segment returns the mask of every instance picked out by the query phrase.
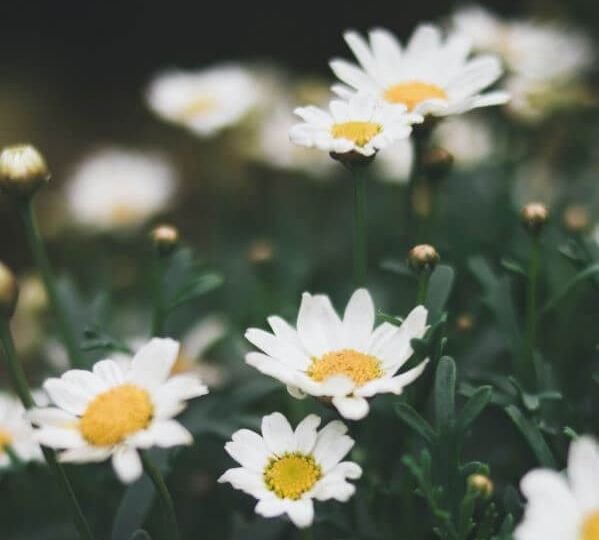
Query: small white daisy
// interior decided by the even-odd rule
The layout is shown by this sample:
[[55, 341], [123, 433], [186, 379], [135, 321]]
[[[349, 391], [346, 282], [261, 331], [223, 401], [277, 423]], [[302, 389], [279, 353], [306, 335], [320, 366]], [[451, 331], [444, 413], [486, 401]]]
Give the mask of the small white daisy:
[[414, 352], [409, 341], [415, 338], [422, 338], [426, 330], [427, 310], [422, 306], [415, 307], [400, 327], [385, 322], [374, 329], [376, 313], [372, 299], [367, 289], [358, 289], [351, 297], [342, 320], [335, 311], [327, 296], [304, 293], [298, 315], [296, 330], [278, 316], [272, 316], [267, 319], [275, 335], [259, 329], [248, 329], [246, 338], [265, 353], [249, 352], [245, 361], [260, 371], [285, 383], [292, 396], [300, 398], [310, 395], [331, 399], [333, 405], [344, 418], [361, 419], [369, 413], [368, 399], [379, 393], [401, 394], [405, 386], [414, 381], [424, 370], [427, 360], [400, 375], [396, 374]]
[[475, 112], [473, 115], [453, 117], [439, 125], [433, 136], [434, 142], [451, 153], [457, 166], [467, 168], [485, 160], [492, 154], [496, 144], [488, 124], [481, 118], [476, 118]]
[[66, 197], [70, 213], [76, 221], [85, 226], [96, 229], [105, 230], [122, 229], [139, 225], [151, 217], [165, 209], [171, 201], [175, 190], [176, 174], [170, 162], [158, 154], [135, 151], [129, 151], [118, 148], [107, 148], [90, 155], [81, 162], [68, 182], [66, 189]]
[[528, 500], [523, 521], [516, 529], [514, 534], [515, 540], [599, 540], [599, 447], [593, 439], [585, 436], [578, 439], [571, 444], [568, 460], [567, 475], [563, 475], [555, 471], [547, 469], [539, 469], [528, 473], [521, 482], [521, 490]]
[[205, 395], [209, 389], [194, 375], [169, 376], [179, 353], [179, 343], [170, 339], [155, 338], [139, 350], [127, 367], [110, 359], [97, 362], [91, 370], [70, 370], [58, 378], [48, 379], [43, 385], [56, 407], [39, 408], [29, 412], [31, 421], [39, 427], [35, 436], [42, 445], [63, 450], [60, 455], [61, 462], [99, 462], [112, 458], [112, 464], [121, 481], [130, 483], [142, 475], [142, 465], [137, 449], [146, 449], [153, 446], [166, 447], [193, 444], [192, 436], [174, 417], [184, 410], [186, 400]]
[[296, 144], [339, 154], [350, 152], [356, 152], [365, 156], [370, 156], [400, 139], [407, 138], [411, 132], [411, 123], [423, 121], [419, 115], [407, 114], [405, 107], [387, 105], [365, 94], [354, 94], [347, 100], [334, 100], [330, 103], [329, 112], [315, 106], [299, 107], [293, 112], [305, 121], [293, 126], [289, 133], [291, 140]]
[[24, 462], [33, 461], [40, 461], [42, 457], [41, 449], [34, 437], [34, 432], [32, 427], [25, 415], [25, 410], [21, 403], [17, 398], [5, 393], [0, 393], [0, 469], [10, 466], [12, 462], [9, 454], [7, 451], [8, 447], [20, 461]]
[[404, 104], [409, 111], [424, 115], [443, 116], [462, 113], [475, 108], [504, 104], [509, 96], [501, 90], [481, 95], [483, 90], [498, 80], [502, 73], [500, 62], [495, 56], [481, 56], [469, 58], [471, 49], [470, 40], [460, 35], [453, 34], [443, 40], [440, 30], [432, 25], [421, 25], [415, 31], [404, 49], [391, 33], [383, 29], [375, 29], [369, 33], [369, 43], [355, 31], [346, 32], [345, 39], [360, 65], [337, 59], [330, 63], [333, 72], [345, 85], [335, 85], [333, 91], [345, 98], [354, 91], [364, 92], [392, 104]]
[[281, 413], [272, 413], [262, 419], [262, 436], [250, 430], [242, 429], [233, 434], [232, 441], [225, 445], [226, 452], [242, 466], [227, 470], [220, 478], [219, 483], [228, 482], [234, 487], [258, 499], [255, 511], [265, 517], [274, 517], [286, 514], [297, 527], [304, 528], [312, 524], [314, 516], [313, 499], [321, 501], [332, 499], [345, 502], [355, 493], [355, 486], [346, 480], [360, 478], [363, 470], [355, 463], [342, 460], [354, 446], [354, 440], [347, 435], [347, 428], [341, 421], [332, 421], [318, 432], [321, 419], [315, 415], [309, 415], [293, 430], [286, 418]]
[[239, 65], [226, 64], [198, 71], [171, 71], [160, 74], [150, 83], [146, 96], [147, 102], [151, 110], [165, 120], [185, 127], [198, 135], [207, 137], [239, 122], [259, 103], [261, 84], [251, 71]]

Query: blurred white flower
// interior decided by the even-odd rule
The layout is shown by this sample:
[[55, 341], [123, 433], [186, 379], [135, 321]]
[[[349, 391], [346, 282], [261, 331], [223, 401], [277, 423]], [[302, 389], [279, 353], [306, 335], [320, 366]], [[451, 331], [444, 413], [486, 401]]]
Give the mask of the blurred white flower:
[[412, 170], [414, 158], [414, 152], [412, 140], [408, 138], [399, 140], [394, 143], [378, 156], [375, 165], [379, 171], [380, 179], [386, 182], [396, 184], [404, 184], [408, 182]]
[[176, 175], [171, 163], [159, 154], [125, 150], [118, 148], [107, 148], [92, 154], [80, 163], [69, 180], [66, 189], [66, 197], [70, 213], [77, 222], [91, 228], [106, 230], [127, 228], [143, 224], [146, 220], [165, 209], [171, 201], [176, 187]]
[[261, 83], [252, 71], [240, 65], [225, 64], [202, 70], [192, 71], [173, 70], [165, 72], [156, 76], [149, 85], [146, 95], [147, 104], [153, 112], [165, 120], [185, 127], [200, 136], [207, 137], [215, 134], [224, 128], [234, 125], [244, 118], [259, 102], [261, 94]]
[[457, 166], [468, 167], [481, 162], [490, 156], [495, 146], [493, 138], [488, 122], [468, 116], [451, 118], [439, 125], [434, 134], [434, 139], [438, 145], [450, 152], [453, 156]]
[[184, 410], [187, 400], [207, 394], [208, 390], [198, 377], [190, 374], [169, 376], [178, 355], [179, 343], [170, 339], [154, 338], [137, 352], [134, 358], [124, 369], [119, 363], [109, 359], [97, 362], [91, 371], [70, 369], [59, 378], [50, 378], [43, 385], [56, 407], [38, 408], [29, 412], [29, 419], [40, 428], [34, 433], [40, 444], [61, 450], [60, 461], [77, 463], [100, 462], [112, 458], [113, 468], [122, 482], [129, 483], [142, 476], [142, 465], [137, 450], [154, 446], [167, 447], [192, 444], [193, 437], [174, 417]]
[[411, 123], [423, 121], [421, 116], [407, 113], [405, 107], [388, 105], [375, 99], [371, 96], [362, 94], [354, 94], [347, 100], [334, 100], [330, 103], [329, 112], [314, 106], [296, 108], [295, 114], [305, 121], [293, 126], [289, 133], [291, 140], [298, 145], [340, 154], [351, 152], [356, 152], [365, 156], [370, 156], [400, 139], [407, 138], [412, 131]]
[[314, 499], [321, 501], [332, 499], [345, 502], [355, 493], [355, 486], [347, 481], [360, 478], [363, 470], [355, 463], [342, 460], [354, 446], [354, 440], [347, 435], [347, 428], [341, 421], [332, 421], [318, 432], [321, 419], [315, 415], [309, 415], [300, 422], [294, 431], [286, 418], [280, 413], [273, 413], [262, 418], [262, 435], [243, 428], [232, 435], [232, 440], [225, 445], [226, 452], [242, 466], [227, 470], [218, 480], [222, 483], [228, 482], [234, 487], [258, 499], [255, 511], [262, 516], [270, 518], [286, 514], [298, 528], [310, 527], [314, 518]]
[[528, 473], [522, 480], [521, 485], [522, 494], [528, 499], [523, 521], [516, 529], [514, 535], [515, 540], [597, 540], [599, 536], [599, 447], [593, 439], [585, 436], [571, 443], [568, 460], [567, 475], [548, 469], [538, 469]]
[[337, 59], [330, 63], [333, 72], [345, 85], [336, 85], [332, 89], [344, 98], [356, 91], [364, 92], [392, 104], [405, 104], [410, 111], [423, 115], [443, 116], [462, 113], [472, 109], [505, 103], [509, 99], [506, 92], [496, 91], [485, 94], [479, 93], [499, 79], [502, 73], [499, 59], [494, 56], [481, 56], [469, 58], [471, 48], [469, 39], [457, 34], [451, 34], [444, 40], [439, 29], [432, 25], [420, 25], [414, 32], [405, 49], [391, 33], [383, 29], [377, 29], [369, 32], [369, 42], [353, 30], [345, 34], [345, 39], [360, 65]]
[[6, 449], [10, 449], [18, 459], [24, 462], [33, 461], [38, 461], [42, 459], [42, 454], [39, 445], [35, 439], [33, 429], [30, 423], [26, 418], [25, 414], [25, 410], [21, 403], [17, 398], [5, 393], [0, 393], [0, 469], [11, 465], [11, 459]]
[[398, 371], [412, 355], [411, 339], [422, 337], [426, 330], [427, 310], [422, 306], [415, 307], [400, 327], [385, 322], [375, 329], [375, 307], [367, 289], [358, 289], [351, 297], [342, 320], [336, 312], [327, 296], [304, 293], [298, 315], [296, 330], [278, 316], [269, 317], [268, 321], [275, 335], [256, 328], [247, 330], [245, 338], [265, 353], [251, 352], [246, 355], [246, 362], [260, 371], [285, 383], [291, 395], [299, 399], [309, 395], [331, 399], [332, 404], [344, 418], [363, 419], [369, 412], [368, 399], [380, 393], [402, 394], [403, 388], [420, 376], [426, 365], [427, 359], [415, 367], [398, 375]]

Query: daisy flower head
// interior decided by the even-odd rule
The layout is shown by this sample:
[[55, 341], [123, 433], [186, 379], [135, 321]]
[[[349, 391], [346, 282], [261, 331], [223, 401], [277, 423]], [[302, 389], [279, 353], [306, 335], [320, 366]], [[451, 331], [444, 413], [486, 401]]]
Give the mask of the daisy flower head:
[[142, 476], [142, 466], [138, 450], [157, 446], [162, 448], [193, 444], [192, 436], [174, 417], [184, 410], [187, 400], [207, 394], [209, 390], [196, 375], [183, 375], [169, 376], [179, 353], [179, 344], [172, 339], [154, 338], [139, 350], [130, 363], [120, 363], [110, 359], [97, 362], [91, 371], [77, 369], [68, 371], [59, 378], [50, 378], [43, 385], [55, 406], [35, 409], [29, 413], [31, 421], [38, 426], [35, 437], [42, 445], [61, 450], [60, 461], [78, 463], [101, 462], [111, 458], [116, 473], [122, 482], [129, 483]]
[[331, 101], [328, 112], [315, 106], [299, 107], [293, 112], [305, 122], [293, 126], [289, 133], [292, 142], [298, 145], [322, 150], [335, 154], [342, 154], [353, 152], [368, 157], [373, 156], [378, 151], [388, 146], [399, 139], [407, 138], [411, 132], [411, 124], [423, 121], [419, 115], [407, 114], [405, 107], [385, 104], [366, 94], [355, 94], [344, 100], [338, 99]]
[[218, 481], [222, 483], [228, 482], [234, 487], [258, 499], [255, 511], [266, 518], [287, 514], [296, 527], [303, 528], [311, 526], [314, 515], [313, 499], [321, 501], [332, 499], [345, 502], [355, 493], [355, 486], [347, 481], [360, 478], [363, 470], [355, 463], [342, 460], [354, 445], [354, 440], [347, 435], [347, 428], [341, 421], [332, 421], [319, 431], [321, 420], [317, 415], [309, 415], [300, 422], [294, 431], [287, 420], [281, 413], [276, 412], [262, 418], [262, 435], [243, 428], [232, 435], [232, 440], [225, 445], [226, 452], [242, 466], [227, 470]]
[[345, 32], [345, 40], [356, 57], [358, 65], [338, 58], [330, 62], [331, 68], [344, 85], [336, 85], [332, 88], [339, 96], [346, 97], [356, 91], [365, 92], [389, 104], [403, 104], [411, 112], [422, 115], [443, 116], [463, 113], [472, 109], [505, 103], [509, 97], [504, 91], [495, 91], [484, 94], [480, 93], [499, 79], [503, 71], [497, 57], [488, 55], [470, 58], [471, 44], [469, 39], [457, 34], [451, 34], [445, 40], [437, 26], [425, 24], [417, 28], [404, 48], [389, 31], [382, 29], [371, 30], [368, 41], [355, 31]]
[[246, 338], [264, 352], [249, 352], [245, 361], [260, 371], [285, 383], [291, 395], [299, 399], [309, 395], [332, 400], [332, 404], [343, 417], [355, 420], [364, 418], [369, 412], [368, 399], [380, 393], [401, 394], [405, 386], [414, 381], [424, 370], [427, 360], [402, 374], [396, 374], [413, 353], [411, 339], [422, 338], [426, 330], [427, 310], [422, 306], [415, 307], [399, 328], [386, 322], [375, 328], [375, 306], [367, 289], [358, 289], [352, 296], [341, 319], [327, 296], [304, 293], [298, 315], [296, 329], [279, 317], [271, 316], [268, 320], [274, 334], [258, 329], [248, 329]]
[[34, 431], [26, 417], [26, 412], [20, 401], [8, 394], [4, 393], [0, 393], [0, 469], [5, 468], [10, 466], [12, 462], [9, 452], [10, 451], [20, 460], [24, 462], [33, 461], [40, 461], [42, 457], [41, 449], [34, 437]]
[[83, 159], [69, 180], [66, 189], [66, 198], [70, 214], [79, 224], [94, 229], [106, 231], [124, 229], [138, 226], [170, 205], [176, 186], [176, 174], [171, 163], [160, 154], [126, 150], [116, 147], [98, 151]]
[[599, 540], [599, 445], [590, 437], [584, 436], [571, 443], [566, 476], [550, 469], [539, 469], [529, 472], [521, 481], [521, 490], [528, 500], [523, 520], [516, 529], [514, 535], [515, 540]]
[[214, 135], [222, 130], [239, 122], [259, 103], [261, 92], [261, 84], [250, 70], [240, 65], [232, 64], [224, 64], [201, 70], [193, 71], [174, 70], [159, 74], [150, 82], [146, 95], [147, 104], [152, 111], [166, 121], [183, 126], [199, 136], [206, 137]]

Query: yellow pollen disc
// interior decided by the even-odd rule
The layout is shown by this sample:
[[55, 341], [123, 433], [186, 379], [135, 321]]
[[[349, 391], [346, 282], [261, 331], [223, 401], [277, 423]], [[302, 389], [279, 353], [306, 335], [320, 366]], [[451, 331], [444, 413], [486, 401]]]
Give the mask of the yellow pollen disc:
[[599, 540], [599, 509], [587, 516], [582, 525], [581, 540]]
[[265, 469], [263, 475], [264, 481], [267, 487], [276, 494], [279, 498], [297, 500], [314, 486], [322, 476], [322, 471], [320, 466], [316, 462], [312, 456], [299, 453], [289, 453], [280, 458], [272, 459]]
[[307, 374], [315, 381], [321, 382], [332, 376], [339, 375], [344, 375], [351, 378], [356, 384], [362, 385], [372, 380], [380, 377], [383, 373], [381, 369], [380, 361], [376, 357], [353, 350], [349, 349], [345, 349], [340, 351], [326, 353], [322, 357], [313, 359]]
[[188, 120], [192, 120], [196, 117], [201, 115], [209, 111], [214, 108], [215, 104], [213, 99], [206, 97], [199, 97], [184, 106], [180, 111], [178, 116], [182, 121]]
[[0, 431], [0, 454], [2, 454], [5, 450], [11, 443], [12, 441], [12, 437], [8, 432], [1, 430]]
[[129, 435], [147, 427], [152, 419], [154, 409], [148, 393], [144, 390], [132, 384], [123, 384], [98, 395], [88, 406], [80, 421], [79, 426], [82, 436], [93, 446], [110, 446], [121, 442]]
[[442, 99], [447, 99], [447, 94], [443, 89], [433, 84], [416, 81], [410, 81], [395, 85], [387, 89], [384, 95], [386, 100], [392, 103], [404, 103], [410, 112], [420, 103], [426, 100], [435, 98]]
[[353, 141], [356, 145], [361, 147], [367, 144], [377, 135], [382, 131], [382, 126], [378, 123], [363, 121], [349, 121], [341, 123], [334, 124], [332, 128], [332, 134], [334, 138], [341, 138]]

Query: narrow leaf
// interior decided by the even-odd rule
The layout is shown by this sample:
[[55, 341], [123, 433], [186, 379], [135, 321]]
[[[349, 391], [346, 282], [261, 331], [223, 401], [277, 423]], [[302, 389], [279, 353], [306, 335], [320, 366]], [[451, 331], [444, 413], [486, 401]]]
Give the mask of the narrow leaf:
[[432, 444], [436, 435], [431, 425], [413, 408], [408, 404], [404, 402], [400, 402], [395, 405], [395, 410], [398, 416], [416, 432], [428, 443]]
[[488, 405], [492, 396], [492, 388], [489, 386], [484, 386], [477, 389], [464, 406], [458, 418], [457, 425], [459, 431], [464, 431], [472, 424]]
[[550, 468], [555, 468], [556, 464], [552, 453], [537, 425], [525, 417], [515, 405], [510, 405], [504, 409], [508, 415], [512, 420], [518, 429], [527, 441], [541, 465]]

